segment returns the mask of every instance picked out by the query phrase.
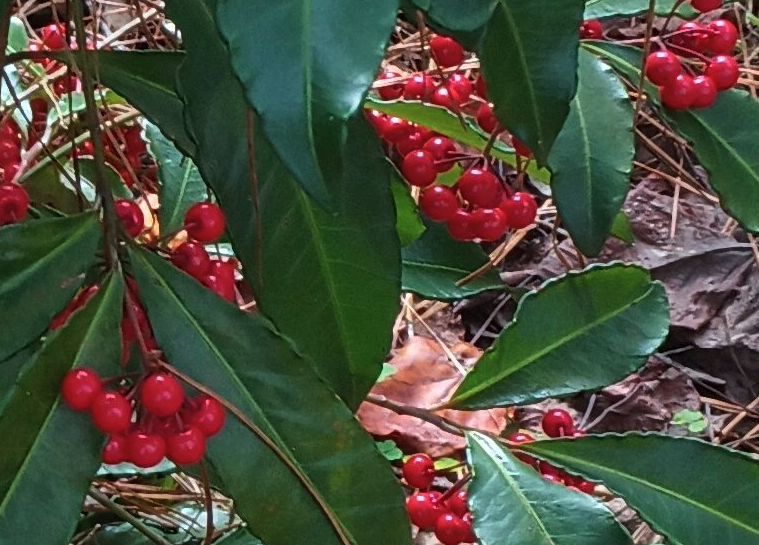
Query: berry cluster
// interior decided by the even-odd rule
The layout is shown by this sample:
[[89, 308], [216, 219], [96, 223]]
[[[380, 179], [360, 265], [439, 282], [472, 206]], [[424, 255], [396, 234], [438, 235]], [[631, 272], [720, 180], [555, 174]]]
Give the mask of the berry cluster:
[[93, 369], [77, 368], [66, 373], [61, 386], [61, 396], [65, 403], [74, 411], [89, 411], [94, 427], [109, 436], [101, 452], [102, 463], [113, 464], [128, 462], [143, 468], [153, 467], [165, 457], [177, 465], [189, 465], [197, 463], [201, 460], [205, 451], [206, 438], [219, 432], [225, 420], [224, 407], [215, 398], [202, 394], [192, 398], [187, 398], [183, 389], [173, 375], [162, 372], [152, 372], [144, 376], [131, 387], [120, 389], [104, 389], [104, 382]]
[[[423, 189], [419, 198], [420, 209], [432, 221], [445, 222], [452, 237], [458, 240], [472, 240], [493, 241], [502, 237], [509, 228], [524, 228], [534, 221], [538, 205], [530, 193], [514, 192], [498, 177], [486, 156], [472, 156], [450, 139], [398, 117], [386, 115], [376, 110], [367, 110], [366, 116], [387, 146], [388, 152], [396, 159], [402, 173], [409, 185]], [[419, 100], [443, 107], [455, 113], [471, 115], [482, 130], [493, 138], [504, 132], [493, 113], [492, 107], [486, 100], [486, 87], [480, 75], [473, 82], [463, 71], [455, 71], [442, 76], [425, 73], [416, 73], [405, 79], [396, 71], [384, 70], [377, 80], [401, 80], [392, 84], [378, 86], [377, 93], [382, 100]], [[458, 67], [464, 60], [464, 49], [452, 38], [435, 35], [430, 40], [430, 52], [439, 68]], [[471, 162], [453, 185], [437, 184], [438, 175], [450, 171], [457, 162]], [[528, 161], [533, 154], [512, 135], [509, 140], [521, 160]]]
[[419, 453], [411, 456], [406, 460], [402, 468], [403, 477], [408, 485], [417, 490], [406, 499], [406, 510], [412, 523], [422, 530], [433, 530], [438, 540], [444, 545], [456, 545], [462, 543], [476, 543], [476, 538], [472, 531], [470, 514], [468, 508], [466, 490], [461, 488], [465, 481], [460, 481], [443, 494], [429, 489], [435, 476], [434, 462], [427, 454]]

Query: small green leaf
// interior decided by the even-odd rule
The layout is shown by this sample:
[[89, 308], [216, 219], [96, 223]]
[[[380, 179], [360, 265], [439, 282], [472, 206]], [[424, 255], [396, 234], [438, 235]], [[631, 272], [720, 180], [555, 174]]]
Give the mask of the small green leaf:
[[634, 244], [635, 239], [629, 219], [624, 211], [620, 211], [615, 217], [611, 229], [611, 235], [620, 240], [629, 244]]
[[467, 375], [448, 403], [451, 407], [473, 409], [529, 403], [547, 398], [565, 396], [602, 387], [622, 378], [639, 367], [666, 337], [669, 323], [669, 312], [665, 289], [661, 283], [652, 281], [648, 272], [640, 267], [617, 264], [593, 265], [582, 271], [570, 273], [547, 282], [539, 289], [521, 298], [515, 317]]
[[29, 41], [23, 21], [19, 17], [14, 16], [10, 17], [9, 25], [6, 48], [6, 53], [13, 53], [27, 50], [28, 48]]
[[669, 543], [681, 545], [713, 543], [724, 545], [759, 545], [759, 522], [754, 507], [759, 501], [759, 465], [751, 456], [691, 438], [677, 438], [659, 435], [631, 433], [623, 435], [590, 436], [579, 439], [541, 441], [520, 445], [520, 449], [589, 478], [601, 480], [606, 487], [623, 497], [657, 533], [663, 534]]
[[419, 238], [425, 232], [425, 227], [421, 220], [417, 211], [417, 206], [410, 194], [408, 186], [402, 181], [396, 170], [391, 182], [391, 190], [393, 194], [396, 210], [396, 228], [402, 246], [406, 246]]
[[7, 225], [0, 228], [0, 320], [0, 361], [41, 336], [46, 329], [51, 318], [60, 311], [79, 289], [86, 272], [93, 264], [100, 237], [99, 222], [94, 212], [65, 218], [36, 220], [21, 224]]
[[453, 458], [447, 457], [442, 457], [434, 459], [434, 470], [441, 472], [447, 472], [455, 468], [461, 467], [462, 463], [461, 461]]
[[388, 378], [396, 373], [396, 368], [391, 365], [387, 363], [383, 363], [382, 370], [377, 380], [378, 383]]
[[384, 457], [389, 461], [395, 461], [403, 459], [403, 454], [401, 450], [397, 447], [396, 443], [392, 440], [386, 440], [384, 441], [376, 441], [375, 444], [377, 448]]
[[631, 545], [632, 539], [609, 511], [589, 495], [546, 480], [532, 468], [520, 461], [494, 440], [480, 433], [467, 433], [467, 452], [473, 475], [468, 491], [468, 502], [473, 516], [474, 530], [481, 543], [504, 545]]
[[471, 273], [489, 262], [488, 256], [474, 243], [456, 241], [450, 237], [444, 225], [429, 222], [424, 235], [402, 250], [403, 270], [402, 280], [403, 290], [413, 292], [425, 298], [441, 300], [453, 300], [466, 298], [488, 290], [504, 289], [504, 285], [495, 269], [491, 268], [483, 274], [467, 283], [456, 286], [458, 282]]

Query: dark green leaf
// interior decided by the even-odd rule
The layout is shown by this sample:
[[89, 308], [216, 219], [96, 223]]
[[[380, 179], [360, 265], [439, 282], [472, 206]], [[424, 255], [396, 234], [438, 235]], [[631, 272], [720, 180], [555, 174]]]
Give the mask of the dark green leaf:
[[218, 545], [263, 545], [262, 542], [243, 529], [235, 531], [218, 541]]
[[482, 543], [504, 545], [628, 545], [632, 543], [631, 538], [610, 512], [591, 496], [556, 483], [548, 482], [535, 470], [519, 460], [494, 440], [482, 434], [474, 432], [467, 434], [468, 456], [473, 476], [468, 491], [468, 502], [473, 516], [475, 533]]
[[663, 285], [652, 281], [647, 271], [637, 266], [609, 265], [592, 265], [583, 271], [573, 272], [547, 282], [539, 289], [521, 298], [514, 318], [466, 377], [452, 397], [448, 405], [468, 409], [529, 403], [551, 397], [565, 396], [602, 387], [621, 379], [639, 367], [666, 337], [669, 321], [668, 303]]
[[627, 193], [635, 149], [632, 128], [632, 110], [625, 88], [612, 70], [584, 49], [579, 54], [579, 80], [577, 93], [572, 101], [570, 113], [549, 155], [548, 163], [553, 173], [551, 182], [552, 194], [562, 221], [579, 250], [586, 255], [597, 255], [604, 244]]
[[462, 299], [491, 289], [501, 289], [505, 287], [497, 271], [493, 268], [469, 282], [456, 286], [459, 281], [488, 262], [488, 256], [474, 243], [456, 241], [451, 238], [443, 224], [428, 223], [425, 233], [417, 240], [402, 250], [403, 268], [402, 284], [403, 290], [413, 292], [425, 298], [444, 300]]
[[[83, 500], [100, 462], [100, 448], [104, 438], [92, 425], [87, 413], [76, 413], [61, 404], [59, 397], [60, 383], [66, 372], [75, 367], [91, 367], [104, 376], [117, 372], [120, 352], [119, 328], [122, 303], [122, 284], [120, 279], [112, 278], [84, 308], [74, 314], [64, 328], [50, 337], [35, 359], [22, 374], [15, 390], [0, 414], [0, 436], [13, 439], [4, 441], [0, 458], [0, 531], [4, 545], [21, 545], [32, 543], [67, 544], [75, 526]], [[39, 524], [39, 513], [45, 513], [45, 524]]]
[[425, 232], [425, 227], [418, 215], [416, 204], [411, 196], [407, 185], [396, 174], [391, 181], [391, 187], [396, 209], [396, 227], [402, 246], [406, 246], [419, 238]]
[[615, 217], [611, 229], [611, 235], [620, 240], [629, 244], [633, 244], [635, 240], [634, 234], [631, 227], [630, 222], [626, 214], [621, 210]]
[[[131, 253], [135, 275], [159, 345], [170, 362], [238, 408], [272, 443], [272, 449], [230, 415], [222, 432], [209, 441], [207, 458], [226, 491], [235, 501], [236, 512], [249, 523], [250, 530], [268, 545], [301, 543], [373, 545], [410, 543], [410, 534], [402, 503], [402, 492], [387, 463], [350, 412], [320, 380], [306, 360], [295, 353], [290, 343], [260, 316], [249, 315], [223, 301], [189, 277], [153, 254], [143, 251]], [[336, 528], [351, 538], [337, 538]]]
[[160, 131], [155, 125], [148, 123], [145, 128], [145, 132], [149, 150], [158, 165], [159, 191], [159, 198], [160, 206], [158, 216], [162, 234], [171, 232], [182, 227], [184, 214], [189, 205], [207, 198], [206, 186], [197, 168], [191, 159], [183, 155]]
[[669, 542], [678, 545], [717, 543], [724, 545], [759, 545], [759, 520], [756, 516], [755, 506], [759, 500], [759, 464], [750, 456], [697, 440], [636, 433], [622, 436], [610, 435], [570, 440], [541, 441], [525, 445], [523, 450], [591, 478], [602, 480], [604, 485], [621, 496], [658, 532], [666, 536]]
[[[447, 110], [436, 106], [417, 102], [406, 102], [402, 101], [390, 102], [384, 102], [370, 97], [365, 101], [365, 106], [424, 126], [469, 147], [482, 151], [486, 148], [488, 141], [487, 137], [475, 127], [471, 120], [467, 120], [465, 127], [461, 124], [458, 117]], [[493, 157], [512, 165], [517, 165], [514, 150], [497, 141], [490, 151]], [[533, 178], [546, 183], [550, 180], [550, 171], [538, 168], [533, 162], [528, 167], [526, 172]]]
[[17, 381], [24, 369], [29, 363], [39, 348], [38, 343], [34, 343], [19, 351], [0, 363], [0, 414], [13, 392]]
[[386, 43], [395, 23], [398, 0], [323, 0], [317, 4], [306, 0], [279, 3], [245, 0], [224, 0], [218, 3], [217, 25], [230, 47], [232, 64], [244, 87], [249, 104], [259, 113], [264, 132], [279, 156], [308, 194], [325, 205], [341, 192], [338, 185], [349, 167], [341, 163], [348, 131], [348, 121], [360, 107], [366, 90], [374, 79]]
[[[612, 17], [627, 17], [639, 15], [648, 11], [650, 0], [586, 0], [584, 18], [587, 19], [594, 19]], [[657, 0], [655, 6], [655, 13], [660, 16], [667, 16], [671, 11], [676, 3], [676, 0]], [[697, 15], [695, 11], [691, 8], [687, 1], [677, 11], [679, 17], [690, 19]]]
[[21, 224], [3, 226], [0, 230], [0, 326], [0, 361], [42, 335], [52, 317], [65, 306], [81, 285], [85, 273], [95, 261], [95, 254], [100, 238], [99, 222], [95, 214], [89, 213], [67, 218], [36, 220]]

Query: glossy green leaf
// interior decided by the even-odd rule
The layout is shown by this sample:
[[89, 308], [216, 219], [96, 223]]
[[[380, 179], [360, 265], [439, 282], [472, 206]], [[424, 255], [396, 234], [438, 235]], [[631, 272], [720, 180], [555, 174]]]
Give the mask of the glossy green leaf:
[[244, 87], [248, 102], [259, 113], [264, 132], [281, 159], [309, 195], [321, 203], [332, 205], [332, 197], [340, 195], [340, 182], [349, 166], [341, 163], [348, 134], [348, 121], [360, 107], [365, 93], [374, 78], [390, 33], [394, 29], [398, 0], [323, 0], [317, 4], [307, 0], [280, 2], [241, 0], [223, 0], [217, 3], [217, 25], [230, 48], [232, 64]]
[[467, 433], [467, 454], [473, 477], [468, 489], [468, 503], [473, 516], [475, 533], [482, 543], [504, 545], [630, 545], [632, 541], [629, 535], [615, 519], [611, 512], [589, 495], [546, 480], [535, 470], [519, 460], [496, 441], [480, 433]]
[[168, 16], [179, 25], [189, 58], [180, 71], [180, 85], [187, 103], [186, 113], [199, 145], [196, 163], [225, 211], [230, 238], [261, 310], [313, 360], [321, 376], [352, 408], [356, 408], [377, 378], [391, 340], [391, 329], [397, 313], [400, 290], [400, 246], [395, 229], [394, 206], [390, 190], [391, 170], [367, 122], [359, 114], [350, 122], [343, 160], [342, 193], [332, 212], [324, 211], [305, 194], [264, 137], [257, 117], [246, 105], [240, 83], [225, 60], [227, 53], [207, 16], [215, 12], [216, 0], [171, 0], [166, 3]]
[[12, 53], [27, 50], [29, 41], [23, 21], [19, 17], [11, 16], [9, 22], [9, 26], [6, 47], [6, 53]]
[[[87, 413], [76, 413], [62, 405], [59, 396], [60, 383], [66, 372], [75, 367], [88, 366], [106, 376], [119, 371], [120, 340], [119, 331], [122, 302], [122, 282], [114, 278], [81, 310], [73, 314], [68, 324], [49, 338], [34, 360], [23, 372], [13, 393], [0, 414], [0, 436], [13, 439], [4, 441], [0, 458], [0, 532], [4, 545], [22, 545], [30, 543], [67, 544], [77, 522], [83, 500], [100, 463], [100, 448], [104, 438], [92, 425]], [[45, 513], [45, 524], [39, 524], [39, 513]]]
[[585, 255], [597, 255], [602, 248], [627, 194], [635, 149], [632, 128], [633, 112], [625, 88], [612, 69], [585, 50], [581, 50], [579, 57], [579, 80], [577, 93], [572, 101], [570, 113], [549, 155], [548, 163], [553, 173], [551, 184], [553, 198], [564, 226], [570, 234], [575, 245]]
[[635, 242], [635, 238], [628, 216], [621, 210], [615, 217], [611, 229], [610, 234], [620, 240], [629, 244], [633, 244]]
[[[759, 199], [759, 140], [751, 133], [759, 124], [759, 102], [744, 91], [732, 90], [719, 93], [715, 103], [710, 108], [679, 111], [672, 111], [660, 106], [658, 94], [652, 85], [647, 84], [648, 99], [659, 107], [660, 113], [674, 123], [676, 129], [692, 142], [694, 151], [699, 161], [709, 173], [709, 183], [719, 196], [721, 206], [747, 230], [759, 233], [759, 207], [755, 206]], [[637, 82], [640, 72], [641, 53], [639, 49], [615, 44], [595, 43], [587, 47], [594, 53], [600, 55], [612, 66]]]
[[558, 465], [602, 481], [604, 485], [619, 495], [649, 523], [655, 531], [666, 536], [668, 542], [677, 545], [716, 543], [723, 545], [759, 545], [759, 521], [755, 513], [755, 506], [759, 500], [759, 465], [751, 456], [694, 439], [634, 433], [622, 435], [589, 436], [578, 440], [562, 440], [540, 441], [525, 445], [523, 450]]
[[418, 213], [416, 204], [411, 196], [408, 186], [401, 180], [400, 175], [395, 175], [391, 182], [391, 187], [396, 209], [396, 229], [402, 246], [406, 246], [419, 238], [425, 232], [425, 227], [420, 218]]
[[[476, 128], [472, 120], [465, 118], [467, 122], [463, 126], [457, 116], [443, 108], [419, 102], [408, 102], [402, 101], [386, 102], [368, 96], [365, 106], [424, 126], [435, 132], [448, 137], [462, 144], [481, 151], [485, 149], [489, 139]], [[491, 156], [512, 165], [516, 165], [516, 159], [514, 151], [499, 141], [491, 148]], [[532, 162], [527, 169], [527, 174], [533, 178], [546, 183], [550, 181], [551, 173], [546, 169], [539, 168]]]
[[0, 325], [0, 361], [42, 335], [52, 317], [65, 306], [79, 288], [86, 272], [96, 259], [95, 253], [100, 239], [99, 221], [94, 213], [89, 213], [76, 216], [57, 219], [36, 220], [21, 224], [7, 225], [0, 228]]
[[[595, 19], [613, 17], [627, 17], [639, 15], [648, 11], [649, 7], [649, 0], [586, 0], [584, 19]], [[676, 3], [676, 0], [657, 0], [655, 4], [655, 13], [660, 16], [665, 17], [671, 12]], [[695, 11], [691, 8], [687, 1], [676, 11], [679, 17], [690, 19], [697, 15]]]
[[269, 545], [301, 543], [373, 545], [410, 543], [410, 534], [402, 503], [402, 493], [391, 469], [351, 413], [317, 377], [307, 360], [297, 354], [288, 340], [281, 336], [268, 321], [259, 316], [247, 314], [225, 302], [162, 259], [146, 251], [132, 252], [134, 273], [159, 345], [169, 362], [234, 405], [272, 442], [269, 447], [230, 415], [221, 433], [209, 441], [207, 457], [225, 492], [235, 500], [236, 513], [249, 523], [249, 530]]
[[488, 256], [474, 243], [457, 241], [451, 238], [444, 225], [429, 222], [424, 234], [417, 240], [402, 250], [403, 270], [402, 280], [403, 290], [413, 292], [425, 298], [441, 300], [454, 300], [469, 297], [488, 290], [505, 289], [497, 271], [493, 268], [471, 281], [459, 286], [455, 284], [488, 262]]
[[207, 196], [206, 186], [197, 168], [192, 160], [181, 153], [161, 132], [156, 125], [148, 123], [145, 128], [145, 132], [149, 151], [157, 163], [158, 169], [160, 207], [158, 213], [159, 221], [162, 233], [171, 232], [182, 227], [184, 214], [186, 210], [192, 203], [205, 200]]
[[547, 282], [539, 289], [521, 297], [513, 322], [508, 325], [465, 378], [448, 403], [452, 407], [469, 409], [530, 403], [546, 398], [572, 395], [578, 392], [597, 389], [623, 378], [642, 365], [666, 337], [669, 323], [668, 303], [663, 285], [651, 280], [649, 273], [642, 267], [618, 264], [594, 265], [582, 271], [573, 272]]

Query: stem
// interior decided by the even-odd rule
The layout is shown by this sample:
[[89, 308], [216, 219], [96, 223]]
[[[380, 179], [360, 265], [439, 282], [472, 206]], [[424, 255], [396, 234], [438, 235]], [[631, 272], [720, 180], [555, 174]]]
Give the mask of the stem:
[[665, 21], [661, 30], [660, 34], [662, 35], [666, 33], [666, 30], [677, 9], [686, 1], [684, 0], [677, 0], [674, 4]]
[[439, 503], [443, 503], [457, 492], [470, 480], [472, 475], [471, 473], [467, 473], [465, 476], [460, 479], [449, 489], [444, 492], [437, 500]]
[[646, 26], [644, 40], [644, 47], [641, 64], [639, 81], [637, 87], [637, 95], [633, 120], [633, 131], [635, 128], [639, 117], [643, 102], [645, 78], [645, 71], [646, 61], [651, 49], [651, 39], [655, 12], [656, 0], [649, 0], [649, 3], [646, 20]]
[[89, 494], [93, 499], [131, 525], [151, 541], [157, 545], [171, 545], [170, 543], [157, 534], [136, 517], [131, 514], [122, 507], [114, 502], [98, 489], [93, 487], [90, 490]]
[[206, 512], [206, 532], [202, 545], [210, 545], [213, 540], [214, 536], [213, 511], [213, 505], [211, 493], [210, 482], [207, 472], [205, 461], [201, 461], [200, 465], [200, 469], [204, 494], [204, 505]]

